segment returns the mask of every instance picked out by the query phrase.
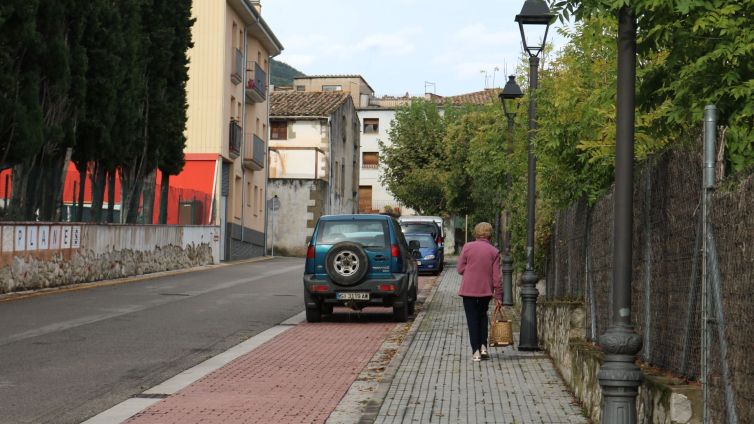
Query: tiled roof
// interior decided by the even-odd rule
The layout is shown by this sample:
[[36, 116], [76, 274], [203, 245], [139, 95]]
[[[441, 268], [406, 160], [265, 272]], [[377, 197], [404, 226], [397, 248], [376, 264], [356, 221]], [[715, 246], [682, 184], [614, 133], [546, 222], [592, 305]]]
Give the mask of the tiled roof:
[[319, 117], [328, 116], [341, 106], [350, 98], [347, 92], [307, 92], [285, 91], [283, 92], [274, 92], [270, 93], [271, 102], [270, 117], [303, 116], [308, 116]]
[[462, 94], [454, 96], [448, 96], [437, 99], [438, 103], [443, 104], [448, 101], [453, 105], [466, 105], [468, 104], [483, 105], [491, 102], [494, 103], [500, 102], [498, 96], [500, 92], [500, 88], [495, 88], [491, 89], [486, 89], [482, 91]]

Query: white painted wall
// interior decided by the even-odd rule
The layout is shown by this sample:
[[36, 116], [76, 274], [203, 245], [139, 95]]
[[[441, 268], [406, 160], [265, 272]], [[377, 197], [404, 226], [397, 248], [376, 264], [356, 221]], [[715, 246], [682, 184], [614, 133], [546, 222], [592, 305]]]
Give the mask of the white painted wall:
[[[380, 152], [378, 140], [390, 145], [390, 140], [388, 135], [388, 131], [395, 116], [395, 109], [359, 109], [358, 114], [361, 124], [361, 153], [363, 158], [363, 152]], [[382, 173], [382, 164], [379, 169], [364, 168], [362, 158], [359, 158], [359, 164], [361, 170], [359, 186], [372, 186], [372, 198], [373, 208], [381, 211], [385, 205], [396, 206], [401, 206], [402, 215], [415, 215], [414, 211], [399, 204], [399, 203], [379, 180]], [[364, 119], [376, 118], [379, 119], [378, 133], [364, 133]]]

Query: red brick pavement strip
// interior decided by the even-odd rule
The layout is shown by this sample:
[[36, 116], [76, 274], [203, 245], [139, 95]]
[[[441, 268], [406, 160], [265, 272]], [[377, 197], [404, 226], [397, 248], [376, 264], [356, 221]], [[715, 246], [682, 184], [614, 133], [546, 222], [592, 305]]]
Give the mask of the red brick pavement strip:
[[131, 418], [126, 423], [224, 423], [323, 423], [357, 376], [377, 350], [395, 324], [387, 322], [375, 323], [333, 323], [301, 324], [198, 381], [176, 394], [154, 405]]

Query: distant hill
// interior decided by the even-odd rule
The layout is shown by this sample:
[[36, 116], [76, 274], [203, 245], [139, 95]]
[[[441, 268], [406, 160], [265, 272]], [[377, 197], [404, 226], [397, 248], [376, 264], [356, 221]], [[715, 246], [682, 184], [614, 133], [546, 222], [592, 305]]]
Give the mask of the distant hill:
[[293, 78], [300, 76], [305, 76], [305, 74], [285, 63], [272, 59], [270, 70], [270, 74], [271, 84], [278, 86], [293, 86]]

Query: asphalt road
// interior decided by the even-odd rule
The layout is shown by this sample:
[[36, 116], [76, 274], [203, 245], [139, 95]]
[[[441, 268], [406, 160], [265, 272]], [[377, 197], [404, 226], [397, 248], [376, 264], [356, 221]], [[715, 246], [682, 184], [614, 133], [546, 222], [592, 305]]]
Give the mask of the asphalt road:
[[303, 291], [301, 281], [304, 260], [287, 258], [276, 259], [224, 267], [150, 280], [48, 295], [0, 303], [0, 423], [78, 423], [195, 365], [279, 323], [303, 310]]

